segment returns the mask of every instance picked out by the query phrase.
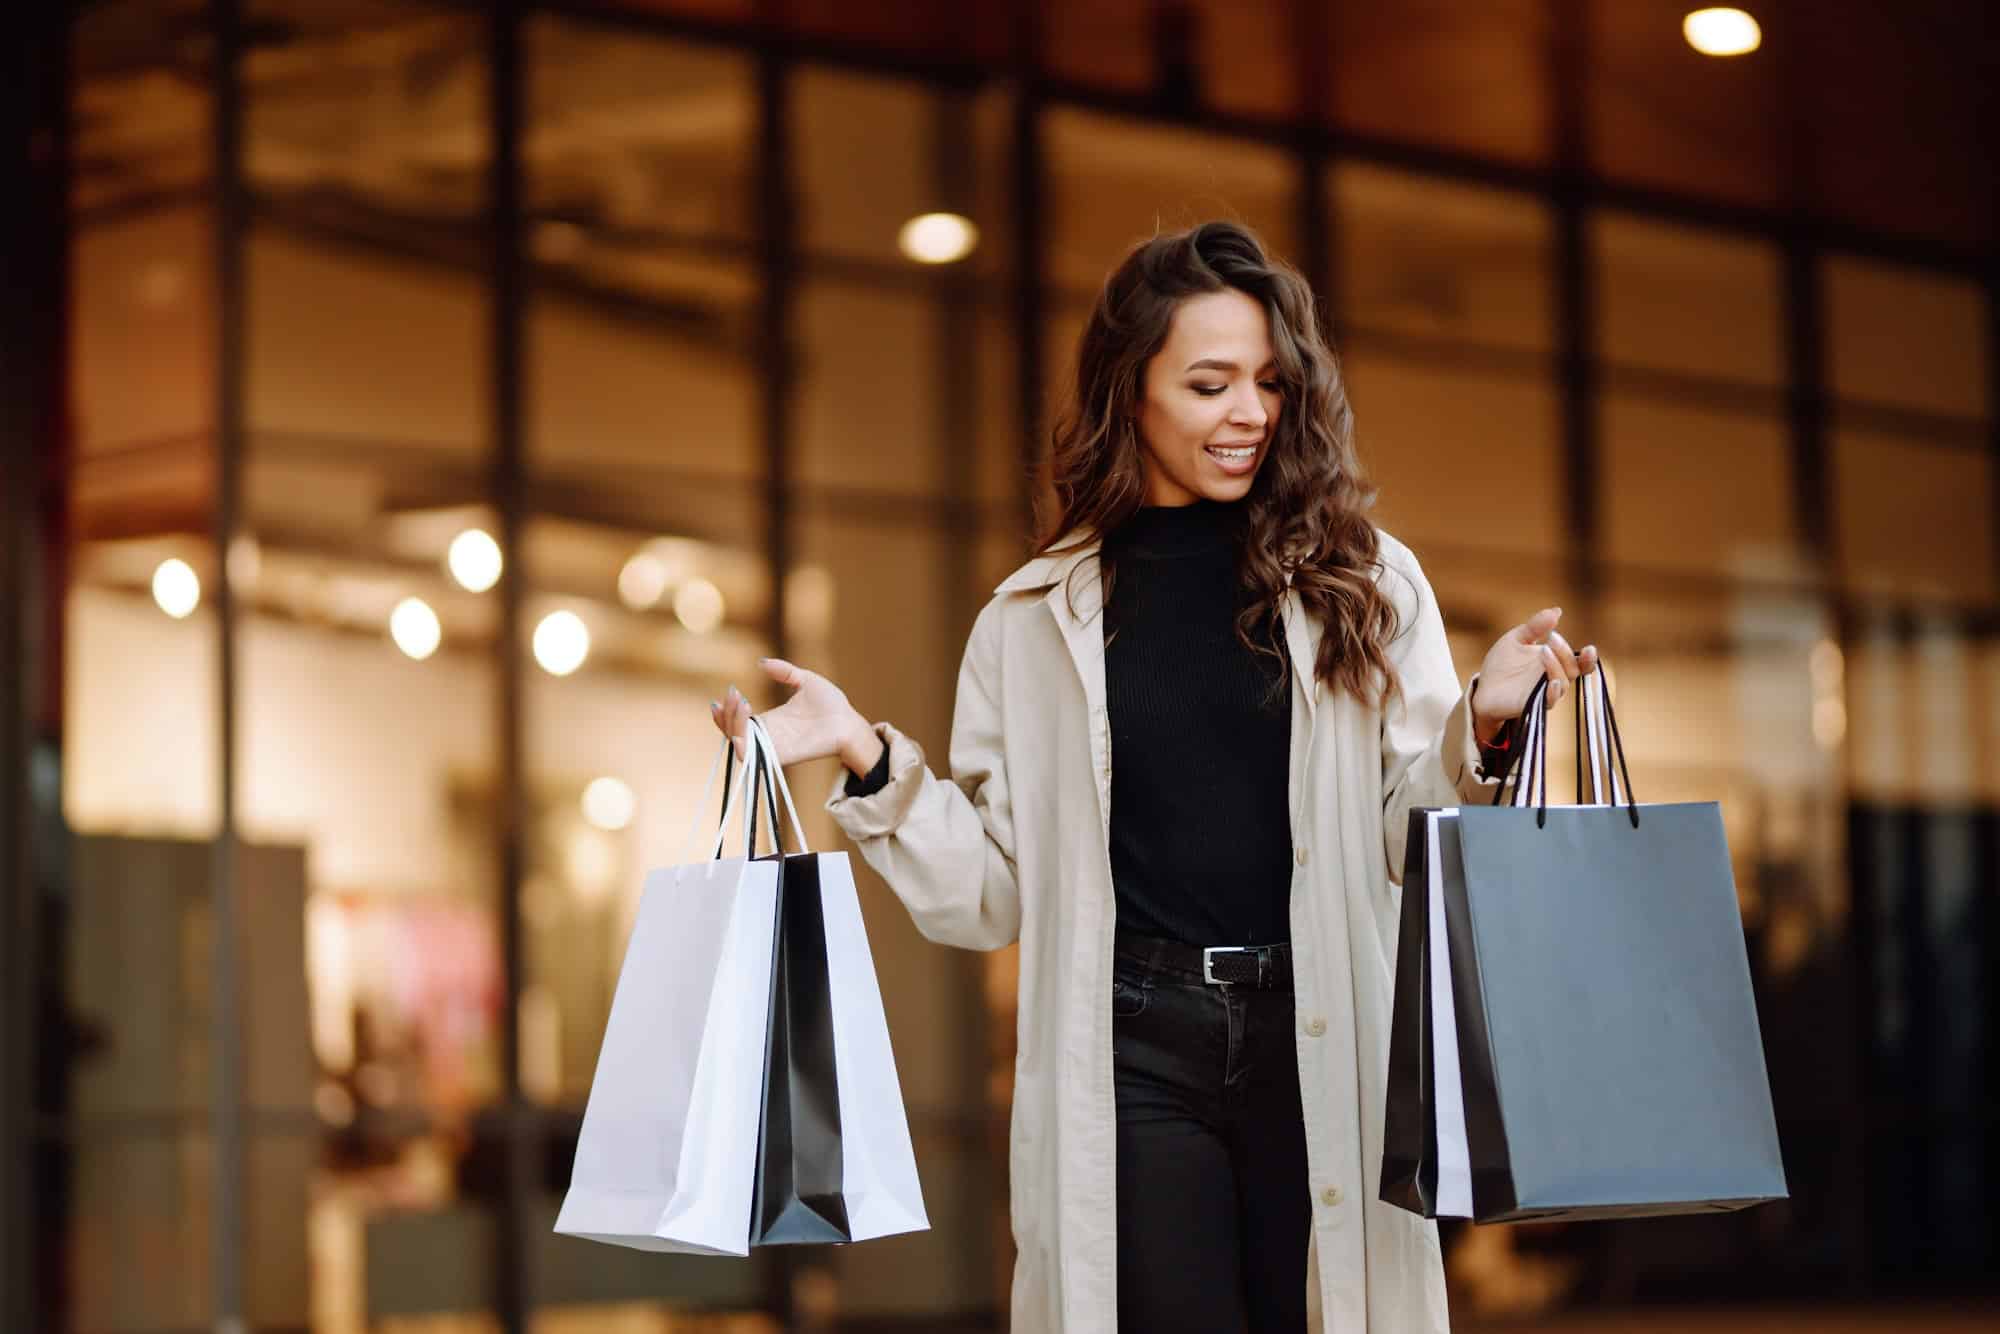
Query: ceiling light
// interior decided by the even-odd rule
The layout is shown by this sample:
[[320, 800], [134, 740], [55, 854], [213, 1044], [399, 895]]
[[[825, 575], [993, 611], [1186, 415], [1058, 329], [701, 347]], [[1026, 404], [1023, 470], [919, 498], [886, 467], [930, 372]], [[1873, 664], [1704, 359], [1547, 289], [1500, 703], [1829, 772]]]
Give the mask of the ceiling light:
[[724, 598], [717, 586], [705, 578], [693, 577], [684, 582], [676, 592], [673, 604], [674, 614], [687, 629], [697, 634], [709, 633], [722, 623], [725, 611]]
[[199, 604], [201, 590], [199, 577], [187, 563], [177, 558], [170, 558], [160, 563], [152, 578], [152, 592], [157, 605], [167, 614], [176, 619], [183, 619], [192, 613]]
[[470, 528], [458, 534], [450, 544], [447, 561], [450, 572], [460, 586], [471, 592], [482, 592], [492, 588], [499, 578], [503, 565], [503, 557], [497, 542], [480, 528]]
[[910, 259], [923, 264], [945, 264], [964, 259], [978, 244], [978, 230], [970, 220], [958, 214], [935, 212], [913, 217], [901, 227], [898, 240], [899, 248]]
[[551, 613], [538, 624], [533, 635], [533, 652], [537, 662], [552, 675], [566, 676], [576, 671], [587, 658], [590, 648], [590, 633], [581, 619], [571, 612], [564, 610]]
[[671, 581], [671, 572], [666, 562], [650, 551], [640, 551], [625, 562], [618, 577], [618, 591], [621, 599], [628, 608], [639, 611], [656, 606]]
[[1687, 41], [1697, 51], [1709, 56], [1724, 57], [1746, 54], [1757, 49], [1761, 43], [1761, 29], [1755, 18], [1743, 10], [1730, 7], [1711, 7], [1688, 13], [1683, 22], [1683, 31]]
[[616, 777], [604, 776], [590, 781], [582, 795], [582, 809], [587, 822], [602, 830], [613, 832], [627, 828], [634, 814], [636, 803], [634, 794], [629, 786]]
[[441, 641], [441, 626], [435, 611], [420, 598], [408, 597], [398, 603], [391, 614], [389, 623], [391, 636], [398, 648], [410, 658], [420, 661], [427, 659], [437, 650]]

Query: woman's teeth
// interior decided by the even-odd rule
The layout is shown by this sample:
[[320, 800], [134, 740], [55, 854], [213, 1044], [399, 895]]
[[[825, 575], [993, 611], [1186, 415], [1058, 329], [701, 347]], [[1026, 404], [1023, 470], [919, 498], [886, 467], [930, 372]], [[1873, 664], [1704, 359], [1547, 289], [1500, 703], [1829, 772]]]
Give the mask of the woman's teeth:
[[1256, 446], [1234, 448], [1206, 447], [1208, 452], [1226, 461], [1237, 462], [1248, 460], [1256, 453]]

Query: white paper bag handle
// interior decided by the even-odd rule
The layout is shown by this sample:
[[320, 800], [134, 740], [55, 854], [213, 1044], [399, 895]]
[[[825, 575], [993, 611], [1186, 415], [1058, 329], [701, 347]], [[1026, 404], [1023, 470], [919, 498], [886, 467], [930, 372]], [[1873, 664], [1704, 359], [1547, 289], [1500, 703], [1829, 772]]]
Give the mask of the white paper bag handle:
[[[701, 834], [703, 816], [713, 795], [717, 779], [730, 752], [731, 740], [725, 735], [710, 771], [701, 797], [697, 805], [683, 853], [678, 864], [692, 864]], [[725, 826], [731, 805], [732, 787], [724, 790], [724, 805], [717, 817], [717, 829]]]
[[[1588, 779], [1589, 803], [1623, 804], [1624, 790], [1615, 763], [1607, 716], [1608, 694], [1609, 688], [1604, 665], [1601, 659], [1595, 669], [1579, 678], [1578, 719], [1581, 738], [1582, 773]], [[1585, 801], [1580, 785], [1578, 801]]]
[[[754, 766], [746, 756], [734, 786], [725, 796], [725, 805], [706, 858], [707, 874], [712, 875], [714, 867], [718, 864], [727, 830], [727, 817], [732, 806], [739, 805], [743, 808], [742, 821], [747, 835], [751, 821], [748, 806], [754, 795], [750, 791]], [[725, 739], [725, 748], [734, 743]]]
[[1547, 707], [1539, 707], [1546, 685], [1544, 680], [1531, 695], [1520, 743], [1522, 747], [1518, 762], [1511, 805], [1519, 809], [1532, 805], [1537, 778], [1536, 767], [1537, 746], [1542, 743]]
[[[753, 714], [748, 721], [751, 736], [756, 746], [766, 757], [768, 773], [774, 777], [792, 826], [799, 852], [811, 851], [774, 745], [760, 721]], [[774, 844], [777, 831], [773, 829]]]

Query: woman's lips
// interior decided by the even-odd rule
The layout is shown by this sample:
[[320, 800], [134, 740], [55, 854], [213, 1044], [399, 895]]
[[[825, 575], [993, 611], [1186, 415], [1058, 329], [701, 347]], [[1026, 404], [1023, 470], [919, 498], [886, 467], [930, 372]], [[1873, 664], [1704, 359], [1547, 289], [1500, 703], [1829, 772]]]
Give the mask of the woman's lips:
[[1204, 447], [1204, 453], [1213, 460], [1220, 470], [1231, 475], [1243, 475], [1255, 469], [1261, 444], [1225, 447], [1211, 445]]

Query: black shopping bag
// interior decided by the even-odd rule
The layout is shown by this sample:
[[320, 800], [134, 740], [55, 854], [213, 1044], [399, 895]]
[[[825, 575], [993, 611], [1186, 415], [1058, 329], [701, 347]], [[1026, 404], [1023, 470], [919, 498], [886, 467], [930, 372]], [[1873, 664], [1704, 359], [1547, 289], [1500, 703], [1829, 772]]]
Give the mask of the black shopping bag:
[[1490, 1221], [1619, 1217], [1738, 1209], [1787, 1195], [1720, 807], [1713, 803], [1638, 804], [1632, 797], [1614, 714], [1595, 677], [1583, 677], [1577, 693], [1593, 730], [1589, 772], [1610, 779], [1611, 804], [1548, 808], [1543, 691], [1532, 697], [1514, 805], [1411, 812], [1394, 999], [1380, 1197], [1415, 1213]]
[[762, 747], [757, 747], [746, 843], [754, 849], [759, 806], [769, 809], [774, 853], [754, 860], [776, 861], [779, 872], [763, 1090], [750, 1238], [751, 1245], [844, 1243], [852, 1240], [843, 1190], [843, 1147], [827, 940], [816, 856], [810, 853], [785, 854], [775, 786]]

